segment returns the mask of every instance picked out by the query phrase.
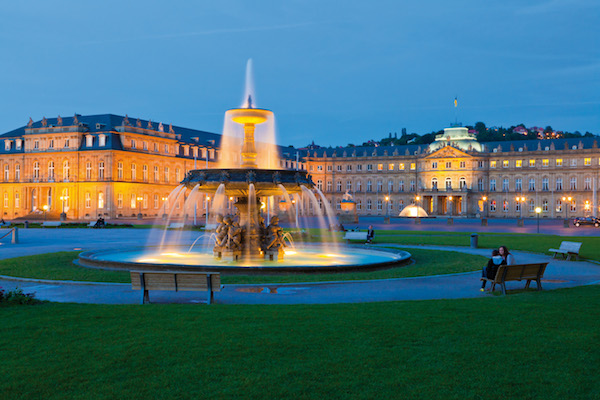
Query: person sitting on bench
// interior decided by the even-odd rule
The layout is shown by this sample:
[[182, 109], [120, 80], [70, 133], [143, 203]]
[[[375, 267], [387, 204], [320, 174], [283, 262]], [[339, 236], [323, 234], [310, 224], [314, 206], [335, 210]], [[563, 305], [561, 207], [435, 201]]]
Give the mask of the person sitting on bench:
[[374, 230], [372, 225], [369, 225], [368, 231], [367, 234], [367, 238], [366, 243], [371, 243], [374, 237]]
[[95, 225], [94, 224], [94, 228], [102, 228], [106, 225], [105, 224], [104, 218], [103, 218], [100, 216], [97, 221]]

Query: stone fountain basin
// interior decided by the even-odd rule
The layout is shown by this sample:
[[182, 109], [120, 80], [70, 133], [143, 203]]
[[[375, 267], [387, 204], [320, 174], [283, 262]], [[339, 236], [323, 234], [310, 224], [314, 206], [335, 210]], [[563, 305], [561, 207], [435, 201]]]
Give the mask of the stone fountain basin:
[[283, 261], [252, 260], [239, 262], [227, 262], [215, 259], [208, 248], [200, 248], [187, 253], [188, 246], [177, 246], [161, 250], [156, 247], [147, 247], [112, 250], [101, 250], [89, 251], [81, 253], [75, 263], [81, 266], [95, 268], [121, 270], [218, 272], [226, 274], [248, 275], [253, 274], [259, 275], [301, 273], [324, 273], [358, 271], [364, 271], [389, 268], [410, 263], [410, 253], [400, 250], [375, 250], [361, 246], [339, 246], [337, 250], [316, 246], [309, 246], [288, 250]]
[[225, 184], [225, 193], [229, 196], [237, 196], [244, 197], [248, 196], [249, 186], [250, 182], [254, 184], [255, 190], [257, 196], [267, 196], [282, 195], [281, 190], [278, 186], [279, 184], [283, 185], [288, 193], [297, 193], [301, 191], [301, 185], [311, 189], [314, 185], [310, 175], [301, 171], [270, 169], [247, 169], [240, 168], [236, 169], [199, 169], [189, 171], [186, 177], [181, 183], [190, 188], [200, 185], [198, 191], [202, 192], [215, 193], [221, 184]]

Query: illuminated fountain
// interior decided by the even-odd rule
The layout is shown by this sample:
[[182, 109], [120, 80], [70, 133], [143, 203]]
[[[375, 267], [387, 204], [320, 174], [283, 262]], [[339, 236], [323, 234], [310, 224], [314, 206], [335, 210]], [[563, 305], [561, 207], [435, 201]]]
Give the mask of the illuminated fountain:
[[[273, 120], [273, 113], [267, 109], [254, 108], [252, 95], [248, 93], [243, 107], [226, 111], [225, 120], [243, 126], [243, 143], [233, 141], [233, 145], [241, 156], [238, 165], [229, 165], [225, 168], [191, 170], [169, 197], [177, 199], [189, 191], [183, 210], [191, 209], [203, 194], [214, 200], [207, 216], [207, 227], [214, 229], [209, 242], [195, 246], [199, 238], [184, 247], [162, 245], [158, 248], [148, 248], [132, 250], [81, 253], [79, 260], [80, 265], [107, 268], [132, 269], [151, 269], [206, 270], [233, 273], [251, 273], [318, 272], [379, 268], [407, 261], [411, 255], [405, 252], [396, 253], [352, 248], [339, 249], [332, 232], [328, 232], [327, 244], [320, 246], [298, 245], [294, 247], [289, 234], [284, 234], [276, 216], [264, 218], [261, 205], [276, 197], [283, 198], [282, 203], [298, 205], [307, 201], [315, 212], [326, 211], [320, 217], [320, 227], [337, 226], [337, 220], [328, 200], [315, 188], [310, 175], [303, 171], [257, 167], [257, 158], [270, 158], [258, 152], [255, 137], [256, 126]], [[227, 199], [236, 199], [234, 211], [223, 207]], [[222, 148], [221, 155], [229, 153]]]

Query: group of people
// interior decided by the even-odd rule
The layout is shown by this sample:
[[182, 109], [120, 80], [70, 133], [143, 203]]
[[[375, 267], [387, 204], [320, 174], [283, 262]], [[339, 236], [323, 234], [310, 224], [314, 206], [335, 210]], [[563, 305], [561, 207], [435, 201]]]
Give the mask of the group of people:
[[[511, 265], [515, 264], [515, 259], [506, 246], [500, 246], [499, 248], [492, 251], [492, 256], [482, 271], [482, 278], [494, 279], [497, 271], [500, 265]], [[488, 281], [484, 280], [482, 282], [481, 292], [485, 290], [486, 282]]]
[[102, 228], [106, 226], [105, 219], [101, 216], [100, 216], [97, 221], [93, 228]]

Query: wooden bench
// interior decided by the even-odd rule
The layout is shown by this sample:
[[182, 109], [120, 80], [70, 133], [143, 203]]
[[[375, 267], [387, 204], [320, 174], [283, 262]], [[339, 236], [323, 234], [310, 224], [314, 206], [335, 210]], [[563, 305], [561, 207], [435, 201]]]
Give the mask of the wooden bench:
[[180, 291], [207, 291], [208, 295], [207, 304], [211, 304], [214, 300], [214, 292], [221, 290], [220, 278], [220, 274], [216, 272], [195, 272], [183, 271], [179, 272], [175, 271], [131, 271], [131, 281], [133, 290], [142, 290], [142, 295], [141, 304], [149, 303], [149, 290]]
[[502, 293], [506, 295], [506, 289], [505, 282], [510, 281], [518, 281], [527, 280], [525, 287], [525, 289], [529, 288], [531, 281], [536, 281], [537, 286], [537, 290], [542, 290], [541, 281], [547, 265], [548, 263], [519, 264], [511, 265], [500, 265], [494, 279], [482, 277], [481, 281], [492, 282], [491, 291], [493, 292], [497, 283], [502, 287]]
[[168, 229], [183, 229], [184, 227], [184, 223], [182, 222], [173, 222], [169, 224]]
[[348, 242], [346, 243], [350, 243], [350, 240], [355, 240], [366, 241], [367, 239], [368, 232], [364, 232], [346, 231], [344, 237], [342, 238]]
[[58, 227], [62, 225], [62, 222], [58, 221], [45, 221], [40, 225], [43, 227]]
[[583, 244], [581, 242], [577, 242], [563, 241], [558, 249], [549, 249], [549, 252], [554, 252], [553, 259], [559, 254], [568, 260], [570, 260], [572, 256], [575, 256], [577, 261], [579, 258], [579, 254], [580, 248]]

